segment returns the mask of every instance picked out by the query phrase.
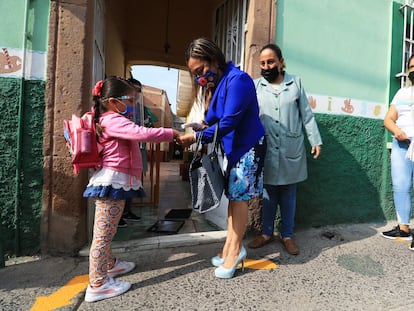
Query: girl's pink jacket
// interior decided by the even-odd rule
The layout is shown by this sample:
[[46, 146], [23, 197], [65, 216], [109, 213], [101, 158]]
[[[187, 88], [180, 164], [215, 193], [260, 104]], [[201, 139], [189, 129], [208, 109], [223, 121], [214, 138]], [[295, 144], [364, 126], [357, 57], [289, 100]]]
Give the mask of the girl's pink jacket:
[[153, 142], [157, 143], [166, 141], [168, 142], [173, 140], [173, 130], [169, 128], [147, 128], [136, 124], [120, 114], [113, 112], [106, 112], [101, 115], [100, 120], [100, 124], [103, 128], [103, 136], [99, 138], [103, 148], [103, 152], [102, 166], [113, 170], [132, 175], [139, 179], [141, 178], [142, 170], [142, 161], [141, 152], [139, 148], [139, 142]]

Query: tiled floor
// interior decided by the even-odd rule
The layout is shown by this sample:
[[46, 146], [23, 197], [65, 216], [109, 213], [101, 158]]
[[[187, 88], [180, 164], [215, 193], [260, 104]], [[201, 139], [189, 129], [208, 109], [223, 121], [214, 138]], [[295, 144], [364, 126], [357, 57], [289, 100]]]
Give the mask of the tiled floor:
[[[168, 162], [161, 162], [160, 167], [159, 204], [156, 206], [150, 203], [142, 203], [138, 200], [133, 202], [132, 207], [132, 211], [142, 218], [138, 221], [128, 221], [128, 227], [124, 228], [119, 228], [114, 240], [126, 240], [137, 239], [155, 236], [169, 234], [165, 233], [148, 232], [147, 230], [159, 220], [164, 220], [165, 215], [172, 209], [191, 209], [191, 195], [188, 181], [183, 181], [180, 175], [180, 164], [182, 161], [173, 160]], [[179, 229], [178, 233], [204, 232], [221, 230], [207, 221], [204, 216], [196, 212], [192, 211], [190, 217], [184, 221], [183, 226]], [[148, 172], [144, 179], [144, 188], [147, 194], [150, 195], [150, 178]]]

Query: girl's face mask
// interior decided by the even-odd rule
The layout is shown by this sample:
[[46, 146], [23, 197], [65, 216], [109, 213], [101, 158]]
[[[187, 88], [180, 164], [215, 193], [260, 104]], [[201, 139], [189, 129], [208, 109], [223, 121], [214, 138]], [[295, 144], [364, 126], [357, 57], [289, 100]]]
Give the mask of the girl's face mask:
[[213, 88], [217, 85], [218, 79], [218, 74], [209, 70], [207, 70], [207, 72], [205, 74], [195, 77], [195, 82], [200, 86], [207, 89], [209, 88]]
[[130, 100], [131, 98], [133, 101], [133, 97], [127, 96], [123, 96], [115, 99], [125, 107], [125, 109], [124, 111], [120, 111], [116, 108], [118, 110], [117, 112], [125, 117], [130, 119], [133, 117], [134, 113], [134, 107], [126, 105], [126, 104], [121, 101], [121, 100], [126, 99]]

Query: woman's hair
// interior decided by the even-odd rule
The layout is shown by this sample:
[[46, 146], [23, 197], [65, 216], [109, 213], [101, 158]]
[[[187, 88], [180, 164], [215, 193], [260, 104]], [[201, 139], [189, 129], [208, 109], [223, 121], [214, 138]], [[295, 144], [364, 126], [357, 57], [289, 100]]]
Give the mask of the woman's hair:
[[225, 70], [227, 63], [224, 55], [220, 48], [212, 41], [206, 38], [199, 38], [192, 41], [188, 47], [185, 56], [187, 64], [190, 58], [196, 58], [204, 60], [210, 63], [217, 62], [219, 69], [223, 71]]
[[279, 60], [280, 61], [282, 62], [282, 66], [283, 70], [286, 66], [283, 57], [282, 52], [279, 46], [275, 44], [271, 43], [268, 44], [262, 47], [259, 53], [259, 54], [266, 49], [271, 49], [277, 56]]
[[99, 124], [99, 119], [101, 114], [107, 111], [107, 105], [109, 98], [118, 98], [122, 96], [130, 94], [131, 92], [135, 90], [133, 85], [130, 82], [123, 78], [115, 76], [111, 76], [102, 81], [100, 81], [96, 84], [93, 92], [94, 110], [94, 120], [96, 124], [96, 129], [98, 136], [102, 136], [103, 128]]
[[[206, 38], [202, 37], [192, 41], [189, 45], [185, 54], [185, 60], [187, 65], [190, 58], [200, 59], [206, 61], [211, 64], [215, 62], [217, 63], [218, 69], [224, 72], [226, 68], [227, 64], [225, 57], [223, 53], [216, 43]], [[194, 101], [197, 97], [198, 89], [199, 86], [195, 83], [193, 74], [190, 72], [192, 78], [193, 88], [193, 97]], [[205, 94], [206, 100], [206, 111], [212, 96], [212, 90], [208, 89]]]
[[406, 73], [405, 86], [411, 86], [413, 85], [411, 81], [410, 80], [409, 78], [408, 80], [408, 71], [410, 62], [414, 59], [414, 55], [413, 56], [412, 54], [406, 63]]

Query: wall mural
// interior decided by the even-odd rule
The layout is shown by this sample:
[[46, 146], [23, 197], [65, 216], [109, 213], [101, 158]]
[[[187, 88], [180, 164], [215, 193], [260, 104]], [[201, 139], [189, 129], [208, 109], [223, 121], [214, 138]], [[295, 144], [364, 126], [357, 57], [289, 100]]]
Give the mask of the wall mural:
[[18, 56], [10, 56], [7, 48], [2, 48], [3, 54], [1, 51], [0, 54], [0, 74], [5, 73], [10, 73], [15, 72], [21, 69], [22, 63], [21, 58]]
[[371, 102], [363, 100], [349, 98], [345, 98], [321, 95], [312, 94], [308, 94], [308, 99], [313, 112], [318, 113], [326, 114], [345, 115], [356, 117], [360, 117], [374, 119], [384, 119], [386, 113], [388, 109], [388, 105], [383, 103]]
[[[309, 94], [309, 103], [314, 113], [342, 115], [375, 119], [383, 119], [388, 108], [387, 104], [371, 102], [363, 100], [348, 98], [343, 98], [323, 95]], [[31, 51], [27, 50], [25, 56], [22, 49], [14, 49], [3, 47], [0, 51], [0, 77], [6, 77], [21, 78], [23, 74], [22, 71], [24, 57], [26, 57], [25, 64], [25, 79], [32, 80], [45, 80], [46, 74], [46, 53]]]
[[46, 53], [42, 52], [27, 50], [25, 54], [23, 49], [16, 49], [4, 47], [0, 47], [0, 77], [22, 78], [23, 76], [23, 66], [25, 71], [24, 76], [25, 80], [45, 80], [46, 74]]

